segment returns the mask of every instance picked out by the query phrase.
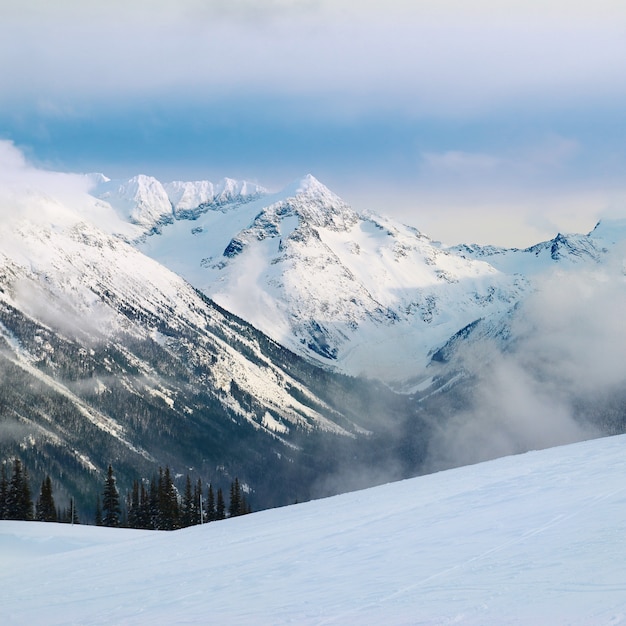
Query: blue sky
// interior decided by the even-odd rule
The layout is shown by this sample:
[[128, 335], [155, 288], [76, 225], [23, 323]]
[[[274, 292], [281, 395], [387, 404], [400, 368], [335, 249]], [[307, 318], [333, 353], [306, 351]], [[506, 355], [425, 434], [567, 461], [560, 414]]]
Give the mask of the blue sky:
[[417, 1], [231, 0], [136, 0], [95, 2], [22, 0], [17, 7], [0, 4], [0, 138], [11, 140], [38, 166], [65, 171], [100, 171], [114, 178], [149, 173], [163, 180], [246, 178], [277, 189], [310, 171], [357, 208], [392, 214], [439, 239], [524, 246], [566, 230], [590, 230], [600, 216], [626, 214], [626, 7], [615, 0], [589, 2], [464, 0]]

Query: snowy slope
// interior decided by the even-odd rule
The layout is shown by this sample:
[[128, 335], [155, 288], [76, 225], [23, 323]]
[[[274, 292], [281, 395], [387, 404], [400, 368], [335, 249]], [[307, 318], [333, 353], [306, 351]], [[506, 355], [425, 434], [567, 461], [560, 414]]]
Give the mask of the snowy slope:
[[543, 626], [626, 624], [626, 551], [624, 435], [515, 456], [344, 495], [170, 533], [119, 530], [18, 522], [0, 522], [3, 567], [0, 573], [0, 613], [6, 626], [78, 624], [283, 624], [496, 625], [530, 624]]
[[477, 318], [505, 313], [529, 290], [524, 276], [504, 273], [483, 260], [469, 258], [441, 247], [417, 230], [373, 214], [359, 215], [310, 174], [277, 194], [265, 196], [229, 212], [205, 212], [191, 224], [181, 221], [166, 225], [160, 234], [142, 239], [138, 248], [177, 272], [224, 306], [283, 344], [325, 365], [353, 375], [362, 374], [403, 385], [421, 374], [432, 354], [452, 335]]
[[[124, 242], [78, 219], [73, 221], [69, 212], [64, 221], [26, 220], [17, 222], [14, 229], [3, 231], [4, 246], [0, 259], [2, 274], [0, 301], [66, 334], [94, 343], [121, 333], [153, 338], [164, 344], [175, 329], [187, 326], [202, 331], [208, 326], [220, 327], [222, 315], [201, 298], [184, 280]], [[227, 392], [233, 381], [256, 398], [267, 403], [267, 408], [278, 418], [306, 427], [309, 419], [332, 430], [338, 429], [287, 393], [287, 386], [299, 384], [278, 373], [254, 343], [240, 336], [238, 340], [261, 362], [257, 363], [220, 340], [211, 352], [212, 363], [210, 375], [216, 390]], [[38, 360], [37, 355], [27, 354], [14, 342], [8, 330], [0, 326], [0, 335], [14, 345], [17, 362], [24, 364]], [[161, 325], [161, 329], [129, 319], [123, 312], [129, 308]], [[249, 412], [240, 407], [241, 415], [254, 420]], [[199, 359], [206, 358], [198, 345], [196, 355]], [[222, 328], [222, 334], [235, 335], [231, 329]]]

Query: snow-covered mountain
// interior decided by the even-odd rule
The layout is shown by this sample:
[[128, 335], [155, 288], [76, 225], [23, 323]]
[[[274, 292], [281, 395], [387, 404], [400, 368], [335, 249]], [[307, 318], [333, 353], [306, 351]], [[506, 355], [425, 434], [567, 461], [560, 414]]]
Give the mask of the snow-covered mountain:
[[149, 229], [155, 229], [176, 219], [194, 219], [204, 212], [219, 209], [225, 206], [236, 206], [250, 201], [265, 194], [265, 189], [253, 183], [225, 178], [217, 184], [207, 181], [184, 182], [178, 181], [163, 184], [152, 176], [139, 175], [127, 180], [111, 180], [103, 176], [94, 179], [95, 185], [91, 191], [94, 196], [107, 202], [118, 211], [121, 216], [142, 227]]
[[[68, 205], [32, 189], [26, 199], [28, 210], [2, 216], [0, 239], [0, 386], [3, 459], [18, 453], [27, 463], [80, 485], [83, 506], [109, 463], [115, 461], [121, 478], [147, 474], [168, 462], [178, 473], [191, 469], [205, 480], [240, 474], [260, 496], [258, 507], [305, 497], [298, 489], [315, 490], [314, 482], [341, 465], [312, 450], [323, 439], [327, 450], [336, 449], [338, 460], [360, 440], [372, 441], [378, 402], [389, 402], [384, 389], [368, 391], [364, 384], [319, 371], [209, 300], [183, 279], [124, 241], [140, 235], [144, 227], [129, 223], [111, 205], [84, 193]], [[310, 476], [302, 480], [302, 470]]]
[[[2, 458], [18, 455], [36, 472], [48, 472], [79, 497], [79, 506], [91, 507], [103, 471], [112, 460], [122, 484], [168, 463], [176, 473], [224, 483], [235, 474], [253, 488], [258, 508], [360, 487], [433, 469], [624, 430], [624, 326], [620, 313], [626, 307], [623, 255], [618, 254], [626, 229], [621, 222], [602, 223], [588, 236], [564, 236], [526, 250], [443, 246], [413, 228], [373, 214], [359, 214], [310, 175], [273, 195], [255, 185], [230, 181], [162, 184], [149, 176], [114, 182], [101, 175], [63, 175], [21, 169], [0, 191], [0, 405]], [[565, 294], [566, 279], [544, 290], [554, 301], [534, 298], [549, 267], [586, 269], [587, 273]], [[618, 281], [601, 274], [614, 261]], [[369, 381], [344, 374], [366, 373]]]
[[246, 203], [228, 204], [180, 215], [154, 233], [154, 222], [145, 223], [146, 230], [154, 234], [137, 239], [138, 248], [185, 278], [225, 308], [237, 314], [285, 346], [326, 367], [352, 375], [362, 375], [379, 379], [404, 391], [418, 389], [430, 380], [425, 371], [433, 356], [471, 325], [481, 320], [495, 327], [503, 323], [517, 304], [535, 290], [534, 278], [556, 267], [565, 268], [602, 262], [616, 241], [624, 241], [619, 224], [599, 225], [590, 235], [562, 235], [524, 250], [465, 245], [449, 247], [432, 240], [416, 229], [372, 213], [360, 214], [310, 175], [275, 194], [265, 194]]
[[583, 626], [626, 622], [624, 488], [626, 438], [620, 436], [515, 456], [352, 493], [168, 533], [29, 522], [0, 522], [3, 569], [0, 575], [0, 605], [6, 626], [80, 624], [215, 624], [262, 625], [377, 624], [398, 625], [418, 624]]

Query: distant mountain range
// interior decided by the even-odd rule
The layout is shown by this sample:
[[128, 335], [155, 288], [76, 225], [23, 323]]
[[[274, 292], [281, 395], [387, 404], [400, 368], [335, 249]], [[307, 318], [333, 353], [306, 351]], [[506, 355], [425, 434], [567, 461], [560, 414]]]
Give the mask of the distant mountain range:
[[[413, 475], [430, 469], [431, 443], [471, 397], [475, 378], [456, 355], [461, 347], [490, 337], [514, 347], [511, 326], [520, 306], [536, 289], [536, 280], [551, 268], [600, 267], [613, 259], [626, 233], [624, 222], [600, 223], [590, 235], [564, 235], [521, 251], [469, 245], [449, 247], [389, 218], [357, 212], [310, 175], [275, 194], [245, 181], [162, 183], [146, 175], [118, 182], [99, 175], [84, 176], [88, 194], [66, 200], [32, 190], [3, 221], [0, 236], [0, 451], [4, 459], [18, 453], [36, 479], [47, 472], [89, 512], [109, 462], [115, 465], [121, 488], [167, 464], [179, 481], [187, 474], [224, 486], [236, 475], [250, 491], [253, 508], [267, 507]], [[624, 411], [599, 411], [605, 433], [622, 429]]]
[[[603, 264], [618, 243], [626, 240], [626, 221], [602, 222], [588, 235], [557, 235], [554, 239], [523, 250], [471, 245], [448, 246], [432, 240], [416, 229], [377, 214], [359, 214], [311, 175], [272, 195], [258, 186], [227, 180], [215, 186], [205, 182], [161, 184], [153, 178], [138, 177], [126, 182], [109, 181], [92, 192], [111, 203], [123, 217], [142, 227], [142, 234], [133, 241], [138, 249], [180, 275], [213, 300], [295, 352], [334, 371], [379, 379], [402, 391], [414, 391], [424, 380], [426, 366], [452, 336], [480, 319], [499, 324], [534, 288], [534, 279], [552, 270]], [[178, 190], [185, 188], [187, 201], [182, 212]]]

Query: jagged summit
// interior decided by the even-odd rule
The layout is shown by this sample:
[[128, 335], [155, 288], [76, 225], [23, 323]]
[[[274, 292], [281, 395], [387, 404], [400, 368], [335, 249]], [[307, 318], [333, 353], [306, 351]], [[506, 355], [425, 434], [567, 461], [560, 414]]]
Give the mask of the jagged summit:
[[349, 205], [312, 175], [308, 174], [284, 188], [276, 197], [276, 201], [267, 207], [268, 213], [286, 216], [290, 214], [299, 216], [301, 226], [328, 227], [344, 230], [357, 219], [357, 214]]
[[281, 195], [286, 195], [295, 196], [303, 194], [310, 195], [324, 195], [337, 197], [329, 188], [319, 181], [316, 177], [309, 173], [288, 185], [282, 190]]
[[125, 218], [138, 225], [147, 229], [153, 228], [157, 224], [173, 220], [171, 203], [166, 191], [161, 183], [156, 178], [145, 175], [138, 175], [126, 180], [106, 180], [96, 186], [91, 193], [98, 198], [107, 202]]
[[230, 204], [235, 205], [251, 201], [268, 193], [263, 187], [254, 183], [226, 178], [216, 184], [206, 180], [193, 182], [177, 181], [162, 183], [153, 177], [141, 174], [126, 180], [111, 180], [105, 177], [95, 180], [95, 184], [91, 192], [94, 196], [109, 203], [125, 218], [149, 231], [157, 230], [164, 225], [179, 219], [195, 219], [202, 213], [212, 208], [222, 208]]
[[233, 203], [247, 201], [267, 194], [267, 190], [256, 183], [225, 178], [216, 184], [209, 181], [196, 181], [192, 182], [174, 181], [163, 185], [171, 202], [174, 214], [177, 219], [194, 218], [204, 209], [221, 207]]

